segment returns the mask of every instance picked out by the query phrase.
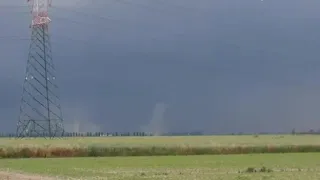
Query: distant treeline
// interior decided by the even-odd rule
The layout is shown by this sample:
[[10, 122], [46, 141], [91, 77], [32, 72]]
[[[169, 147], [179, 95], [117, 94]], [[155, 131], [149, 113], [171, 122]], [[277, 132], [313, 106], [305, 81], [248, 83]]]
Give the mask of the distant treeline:
[[[155, 135], [151, 133], [141, 132], [128, 132], [124, 133], [118, 132], [107, 133], [103, 132], [87, 132], [83, 133], [77, 132], [65, 132], [63, 135], [63, 137], [102, 137], [123, 136], [153, 136]], [[184, 133], [167, 133], [161, 135], [163, 136], [188, 136], [203, 135], [203, 133], [199, 132], [189, 132]], [[0, 137], [16, 137], [16, 134], [14, 133], [0, 133]], [[41, 137], [48, 136], [48, 134], [39, 135], [35, 134], [36, 135], [31, 135], [29, 136], [36, 137]]]
[[[93, 137], [110, 136], [152, 136], [152, 134], [145, 133], [143, 132], [125, 133], [120, 133], [116, 132], [112, 133], [96, 132], [65, 132], [63, 135], [63, 137]], [[14, 133], [0, 133], [0, 137], [16, 137], [16, 134]], [[41, 134], [43, 135], [33, 134], [35, 135], [30, 135], [28, 136], [37, 137], [41, 137], [48, 136], [48, 134]]]
[[[125, 132], [127, 133], [115, 132], [110, 133], [102, 132], [74, 132], [65, 132], [63, 136], [64, 137], [109, 137], [116, 136], [114, 137], [121, 136], [153, 136], [155, 135], [151, 133], [141, 132]], [[240, 133], [220, 134], [214, 134], [216, 133], [208, 134], [204, 134], [204, 133], [199, 131], [199, 132], [180, 132], [165, 133], [160, 135], [163, 136], [191, 136], [212, 135], [251, 135], [253, 134], [248, 134], [240, 132]], [[290, 132], [294, 135], [306, 135], [311, 134], [309, 135], [316, 134], [320, 134], [320, 131], [308, 130], [310, 131], [302, 132], [296, 132], [294, 129]], [[16, 137], [16, 133], [1, 133], [0, 131], [0, 137]], [[254, 135], [281, 134], [290, 134], [291, 133], [273, 133], [261, 132], [262, 133], [257, 133]], [[32, 137], [40, 137], [49, 136], [45, 134], [44, 134], [42, 135], [32, 135]]]

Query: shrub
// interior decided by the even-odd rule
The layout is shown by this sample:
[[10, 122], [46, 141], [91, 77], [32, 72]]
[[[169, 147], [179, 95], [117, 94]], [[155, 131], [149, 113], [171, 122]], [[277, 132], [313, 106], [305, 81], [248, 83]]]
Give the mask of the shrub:
[[267, 173], [274, 172], [272, 170], [265, 167], [263, 167], [259, 169], [253, 168], [254, 167], [249, 167], [243, 172], [248, 173], [254, 173], [258, 172], [263, 173]]
[[0, 158], [32, 158], [39, 157], [43, 158], [56, 157], [90, 157], [133, 156], [147, 156], [188, 155], [211, 155], [244, 154], [269, 153], [289, 153], [312, 152], [320, 152], [320, 145], [314, 146], [309, 146], [260, 146], [252, 147], [248, 146], [228, 147], [192, 147], [188, 146], [180, 147], [160, 147], [156, 146], [150, 147], [104, 147], [100, 146], [80, 147], [46, 147], [34, 148], [30, 147], [16, 148], [11, 147], [5, 148], [0, 148]]
[[248, 173], [252, 173], [256, 172], [255, 168], [252, 167], [248, 167], [245, 172]]

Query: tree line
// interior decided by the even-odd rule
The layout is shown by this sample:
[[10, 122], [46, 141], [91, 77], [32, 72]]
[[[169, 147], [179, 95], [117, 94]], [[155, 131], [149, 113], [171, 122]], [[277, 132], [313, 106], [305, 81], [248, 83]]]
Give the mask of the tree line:
[[[153, 133], [141, 132], [124, 132], [126, 133], [120, 132], [114, 132], [110, 133], [100, 132], [64, 132], [63, 135], [63, 137], [109, 137], [116, 136], [114, 137], [121, 136], [134, 136], [139, 137], [146, 136], [154, 136], [154, 134]], [[161, 135], [164, 136], [177, 136], [196, 135], [203, 135], [203, 133], [199, 132], [186, 132], [184, 133], [165, 133]], [[1, 133], [0, 131], [0, 137], [16, 137], [16, 133]], [[37, 134], [29, 135], [29, 136], [34, 137], [48, 137], [48, 134], [40, 134], [42, 135]]]

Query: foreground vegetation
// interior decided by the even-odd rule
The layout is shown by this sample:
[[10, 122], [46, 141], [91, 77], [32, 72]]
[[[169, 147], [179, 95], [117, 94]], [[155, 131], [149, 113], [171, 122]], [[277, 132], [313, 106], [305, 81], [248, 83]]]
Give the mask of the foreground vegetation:
[[180, 146], [203, 147], [222, 146], [226, 147], [235, 146], [254, 146], [277, 145], [320, 145], [320, 135], [232, 135], [228, 136], [171, 136], [127, 137], [82, 137], [55, 139], [33, 138], [16, 139], [14, 138], [0, 138], [0, 147], [19, 147], [23, 146], [36, 147], [78, 147], [91, 146], [120, 147], [165, 146], [165, 147], [172, 146]]
[[97, 158], [69, 158], [47, 159], [4, 159], [0, 160], [0, 168], [4, 171], [26, 173], [31, 175], [38, 174], [46, 176], [57, 177], [51, 179], [83, 179], [87, 180], [100, 179], [118, 179], [127, 180], [154, 179], [191, 180], [195, 179], [208, 180], [252, 180], [256, 179], [273, 180], [287, 180], [318, 179], [320, 171], [319, 163], [320, 153], [297, 153], [295, 154], [266, 154], [244, 155], [214, 156], [177, 156], [155, 157], [119, 157]]
[[69, 157], [104, 157], [127, 156], [166, 156], [189, 155], [220, 155], [235, 154], [278, 153], [291, 153], [314, 152], [320, 152], [320, 146], [310, 145], [291, 146], [267, 146], [245, 147], [238, 146], [232, 147], [155, 147], [95, 147], [63, 148], [53, 148], [34, 148], [30, 147], [16, 148], [0, 148], [0, 158], [46, 158]]
[[0, 139], [0, 158], [18, 158], [41, 157], [86, 157], [109, 156], [139, 156], [194, 155], [208, 155], [231, 154], [273, 153], [312, 152], [320, 152], [320, 136], [312, 135], [298, 136], [286, 135], [288, 136], [276, 135], [266, 135], [262, 136], [208, 136], [164, 137], [110, 137], [88, 138], [69, 138], [48, 140], [39, 138], [33, 139]]

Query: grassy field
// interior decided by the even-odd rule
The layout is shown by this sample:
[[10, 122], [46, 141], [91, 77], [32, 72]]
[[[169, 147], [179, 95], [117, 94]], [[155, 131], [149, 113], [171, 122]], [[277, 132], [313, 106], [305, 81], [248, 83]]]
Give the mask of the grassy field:
[[156, 137], [97, 137], [71, 138], [57, 139], [49, 140], [40, 138], [38, 139], [20, 139], [0, 138], [0, 147], [19, 147], [23, 146], [36, 147], [79, 147], [94, 146], [117, 147], [135, 147], [158, 146], [166, 147], [179, 146], [204, 147], [222, 146], [226, 147], [235, 146], [254, 146], [277, 145], [320, 145], [320, 136], [316, 135], [261, 135], [257, 136], [251, 135], [246, 135], [240, 136], [234, 135], [236, 136], [198, 136]]
[[[4, 159], [0, 160], [0, 169], [10, 172], [13, 178], [14, 173], [25, 173], [29, 175], [24, 178], [33, 180], [36, 174], [46, 176], [51, 176], [50, 180], [57, 179], [61, 180], [66, 179], [80, 179], [91, 180], [95, 179], [116, 180], [168, 179], [177, 180], [181, 179], [186, 180], [254, 180], [258, 179], [265, 180], [285, 180], [318, 179], [320, 174], [319, 153], [298, 153], [294, 154], [266, 154], [244, 155], [212, 156], [176, 156], [154, 157], [119, 157], [97, 158], [79, 158], [37, 159]], [[258, 172], [252, 172], [247, 170], [252, 168], [257, 168]], [[267, 172], [259, 172], [262, 167], [266, 167]]]
[[[289, 153], [294, 152], [320, 152], [320, 136], [312, 135], [302, 135], [298, 136], [288, 135], [264, 135], [256, 136], [200, 136], [178, 137], [109, 137], [87, 138], [69, 138], [48, 140], [44, 139], [18, 139], [0, 138], [0, 179], [24, 180], [83, 179], [90, 180], [97, 179], [109, 179], [137, 180], [144, 179], [201, 180], [251, 180], [256, 179], [269, 180], [285, 180], [318, 179], [320, 172], [319, 153]], [[177, 155], [186, 154], [220, 154], [226, 152], [242, 152], [244, 147], [249, 148], [248, 154], [252, 151], [259, 153], [273, 151], [277, 146], [281, 146], [283, 151], [288, 153], [264, 154], [229, 155], [173, 156], [140, 156], [141, 155], [155, 155], [159, 154], [168, 155], [173, 154]], [[134, 155], [139, 157], [103, 157], [97, 158], [93, 157], [63, 158], [9, 159], [12, 157], [67, 157], [75, 155], [80, 156], [95, 156], [99, 153], [103, 156], [130, 156]], [[22, 150], [15, 153], [16, 149]], [[56, 150], [55, 155], [52, 150]]]
[[279, 135], [265, 135], [263, 136], [199, 136], [177, 137], [114, 137], [84, 138], [70, 138], [46, 140], [41, 138], [33, 139], [0, 139], [0, 158], [19, 158], [42, 157], [91, 157], [130, 156], [188, 155], [207, 155], [230, 154], [274, 153], [311, 152], [320, 152], [320, 136], [312, 135], [307, 136]]

